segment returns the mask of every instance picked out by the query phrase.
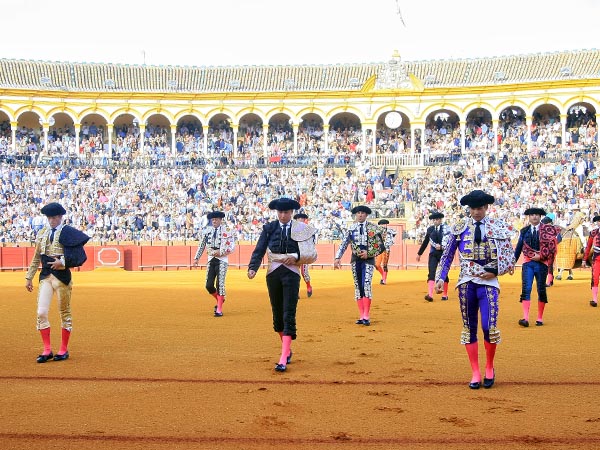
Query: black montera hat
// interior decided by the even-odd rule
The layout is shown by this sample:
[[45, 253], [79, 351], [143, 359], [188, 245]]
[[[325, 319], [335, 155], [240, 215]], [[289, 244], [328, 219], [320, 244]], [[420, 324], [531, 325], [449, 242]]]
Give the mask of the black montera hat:
[[389, 220], [385, 219], [382, 219], [378, 221], [378, 225], [386, 225], [390, 223]]
[[354, 207], [351, 211], [352, 214], [355, 214], [359, 212], [364, 212], [369, 215], [372, 213], [372, 210], [368, 207], [364, 205], [361, 205]]
[[435, 212], [437, 213], [432, 213], [429, 217], [430, 220], [440, 219], [444, 218], [444, 214], [440, 212]]
[[600, 216], [595, 216], [592, 221], [592, 222], [596, 222], [600, 221]]
[[41, 209], [41, 213], [46, 216], [48, 217], [64, 215], [66, 214], [66, 211], [59, 203], [53, 202], [46, 205]]
[[208, 214], [207, 215], [207, 219], [210, 220], [214, 218], [221, 218], [221, 219], [225, 217], [225, 215], [223, 212], [219, 211], [214, 211]]
[[491, 204], [494, 204], [495, 198], [481, 190], [474, 190], [460, 199], [460, 204], [464, 206], [468, 206], [471, 208], [476, 208]]
[[301, 206], [298, 202], [292, 199], [288, 198], [278, 198], [280, 199], [272, 200], [268, 205], [269, 209], [273, 210], [282, 211], [298, 210]]
[[524, 215], [528, 215], [527, 216], [531, 215], [535, 215], [535, 214], [539, 215], [544, 216], [547, 214], [545, 210], [541, 208], [531, 207], [533, 208], [529, 208], [524, 211]]
[[299, 214], [295, 214], [293, 217], [294, 220], [301, 219], [307, 219], [309, 218], [307, 214], [303, 213], [297, 213]]

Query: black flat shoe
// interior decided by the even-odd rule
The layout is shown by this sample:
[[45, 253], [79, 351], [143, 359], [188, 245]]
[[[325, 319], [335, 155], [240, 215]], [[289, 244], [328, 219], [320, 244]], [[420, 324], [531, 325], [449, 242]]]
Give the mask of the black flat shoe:
[[591, 302], [590, 300], [590, 306], [595, 307], [597, 307], [597, 302], [596, 302], [592, 300]]
[[63, 354], [56, 354], [53, 359], [55, 361], [61, 361], [65, 360], [69, 358], [69, 353], [68, 351]]
[[285, 372], [287, 368], [286, 369], [286, 365], [281, 364], [277, 364], [275, 367], [275, 371], [281, 372]]
[[354, 323], [358, 325], [362, 325], [364, 324], [364, 320], [363, 319], [359, 319]]
[[490, 379], [484, 377], [483, 382], [483, 387], [487, 389], [491, 388], [494, 384], [495, 380], [495, 369], [494, 372], [494, 376]]
[[443, 301], [447, 301], [449, 299], [448, 296], [442, 296], [441, 299]]
[[469, 384], [469, 388], [475, 390], [480, 388], [481, 384], [480, 382], [470, 382]]
[[518, 322], [520, 326], [525, 327], [529, 327], [529, 323], [528, 321], [524, 319], [520, 319]]
[[370, 326], [371, 322], [370, 324], [370, 319], [363, 319], [363, 325], [368, 326]]
[[291, 349], [290, 352], [288, 356], [287, 357], [286, 363], [289, 364], [291, 363], [293, 354]]
[[50, 354], [46, 355], [43, 354], [38, 356], [36, 360], [37, 363], [45, 363], [48, 361], [53, 359], [54, 357], [53, 353], [51, 352]]
[[433, 300], [433, 298], [431, 296], [427, 295], [425, 295], [424, 298], [426, 300], [429, 302], [432, 302]]
[[214, 313], [214, 317], [222, 317], [223, 315], [222, 311], [221, 313], [215, 311]]
[[535, 325], [538, 326], [542, 326], [544, 325], [543, 321], [536, 321]]

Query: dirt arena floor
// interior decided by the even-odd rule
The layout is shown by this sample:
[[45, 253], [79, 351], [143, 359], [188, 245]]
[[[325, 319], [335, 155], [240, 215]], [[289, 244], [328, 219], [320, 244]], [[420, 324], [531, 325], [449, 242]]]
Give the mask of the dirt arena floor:
[[[0, 449], [8, 449], [358, 449], [478, 449], [485, 448], [600, 449], [600, 395], [598, 333], [600, 326], [600, 308], [590, 308], [589, 271], [575, 270], [575, 281], [560, 280], [550, 289], [544, 327], [520, 328], [520, 272], [501, 278], [500, 328], [503, 340], [496, 355], [496, 383], [491, 389], [469, 390], [470, 370], [464, 348], [459, 342], [461, 323], [456, 293], [451, 291], [449, 301], [424, 301], [426, 270], [391, 271], [386, 287], [375, 283], [371, 327], [354, 325], [357, 314], [350, 271], [312, 270], [314, 294], [309, 300], [303, 282], [298, 312], [298, 339], [293, 342], [293, 360], [284, 374], [273, 371], [281, 345], [272, 327], [263, 269], [254, 280], [248, 280], [244, 270], [229, 270], [228, 293], [222, 318], [212, 317], [214, 299], [203, 290], [205, 270], [160, 272], [124, 272], [112, 268], [74, 274], [73, 314], [74, 324], [69, 361], [37, 364], [35, 358], [41, 351], [41, 341], [35, 327], [36, 294], [24, 290], [24, 273], [0, 273], [2, 287], [0, 338], [4, 348], [0, 370]], [[51, 311], [53, 346], [57, 351], [61, 334], [55, 301]], [[535, 323], [537, 304], [532, 304], [531, 323]], [[479, 356], [484, 368], [483, 344]]]

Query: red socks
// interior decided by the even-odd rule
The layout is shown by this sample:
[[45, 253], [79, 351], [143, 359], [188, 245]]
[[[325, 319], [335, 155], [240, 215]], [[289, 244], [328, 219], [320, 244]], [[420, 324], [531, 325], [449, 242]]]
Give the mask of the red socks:
[[48, 355], [52, 352], [51, 350], [50, 331], [50, 327], [47, 328], [39, 330], [41, 335], [44, 347], [43, 354], [44, 355]]
[[61, 330], [61, 344], [60, 349], [58, 353], [60, 355], [67, 353], [68, 349], [68, 345], [70, 337], [71, 331], [63, 328]]

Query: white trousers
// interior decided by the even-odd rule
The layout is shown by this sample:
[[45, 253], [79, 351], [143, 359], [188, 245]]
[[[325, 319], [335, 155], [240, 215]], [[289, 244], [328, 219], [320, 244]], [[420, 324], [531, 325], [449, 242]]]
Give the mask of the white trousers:
[[40, 281], [38, 292], [37, 307], [37, 330], [49, 328], [50, 324], [48, 316], [50, 305], [55, 292], [57, 296], [59, 311], [61, 319], [61, 327], [71, 332], [72, 324], [71, 309], [70, 305], [72, 288], [72, 282], [66, 285], [51, 275]]

